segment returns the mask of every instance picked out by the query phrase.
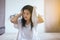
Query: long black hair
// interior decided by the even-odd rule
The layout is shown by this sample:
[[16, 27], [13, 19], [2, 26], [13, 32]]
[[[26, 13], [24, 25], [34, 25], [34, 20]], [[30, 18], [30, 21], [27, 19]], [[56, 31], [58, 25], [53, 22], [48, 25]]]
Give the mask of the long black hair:
[[[23, 13], [25, 9], [29, 10], [29, 11], [31, 15], [30, 19], [31, 25], [31, 30], [33, 27], [32, 16], [33, 7], [29, 5], [27, 5], [22, 8]], [[22, 27], [27, 27], [25, 25], [26, 21], [23, 17], [23, 15], [21, 20], [22, 24]]]

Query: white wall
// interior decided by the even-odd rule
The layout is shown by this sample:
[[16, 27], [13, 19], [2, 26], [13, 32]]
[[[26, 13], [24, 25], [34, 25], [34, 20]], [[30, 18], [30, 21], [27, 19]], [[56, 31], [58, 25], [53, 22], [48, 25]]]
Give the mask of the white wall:
[[[8, 20], [11, 20], [9, 19], [10, 15], [12, 15], [20, 12], [21, 8], [26, 5], [30, 5], [38, 7], [37, 8], [37, 15], [39, 13], [43, 18], [44, 16], [44, 0], [6, 0], [6, 3], [5, 14], [6, 12], [5, 17], [5, 23], [6, 29], [6, 33], [16, 33], [17, 31], [18, 30], [14, 28], [12, 23]], [[38, 30], [40, 32], [44, 32], [44, 23], [39, 25], [38, 26], [37, 28]], [[40, 31], [40, 30], [41, 30], [42, 31]]]

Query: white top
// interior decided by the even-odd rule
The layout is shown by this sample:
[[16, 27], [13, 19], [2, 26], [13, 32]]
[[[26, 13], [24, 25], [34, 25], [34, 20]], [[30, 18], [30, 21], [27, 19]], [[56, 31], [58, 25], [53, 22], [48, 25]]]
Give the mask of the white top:
[[26, 25], [26, 27], [22, 27], [21, 23], [22, 25], [20, 18], [18, 21], [18, 24], [14, 24], [14, 27], [18, 29], [19, 33], [18, 31], [18, 35], [17, 40], [33, 40], [33, 28], [31, 31], [31, 24]]

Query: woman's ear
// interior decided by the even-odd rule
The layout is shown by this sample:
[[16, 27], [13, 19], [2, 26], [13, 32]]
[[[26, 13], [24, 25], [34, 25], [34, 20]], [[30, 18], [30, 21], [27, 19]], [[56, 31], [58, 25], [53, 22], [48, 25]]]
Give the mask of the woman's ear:
[[38, 23], [43, 23], [45, 21], [43, 19], [39, 14], [37, 18], [38, 18]]

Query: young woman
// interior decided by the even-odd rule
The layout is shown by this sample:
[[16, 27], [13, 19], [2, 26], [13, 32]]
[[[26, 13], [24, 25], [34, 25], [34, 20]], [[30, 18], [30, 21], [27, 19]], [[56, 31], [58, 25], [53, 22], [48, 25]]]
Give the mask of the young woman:
[[[36, 15], [36, 11], [34, 7], [30, 5], [27, 5], [22, 8], [22, 12], [21, 13], [16, 15], [12, 18], [10, 19], [12, 20], [10, 20], [19, 31], [17, 40], [34, 40], [33, 37], [33, 28], [37, 26], [36, 25], [39, 23], [42, 23], [43, 21], [43, 20], [39, 14], [38, 18]], [[21, 16], [22, 16], [22, 17], [21, 18]]]

